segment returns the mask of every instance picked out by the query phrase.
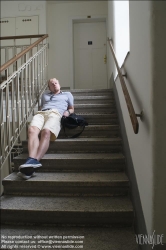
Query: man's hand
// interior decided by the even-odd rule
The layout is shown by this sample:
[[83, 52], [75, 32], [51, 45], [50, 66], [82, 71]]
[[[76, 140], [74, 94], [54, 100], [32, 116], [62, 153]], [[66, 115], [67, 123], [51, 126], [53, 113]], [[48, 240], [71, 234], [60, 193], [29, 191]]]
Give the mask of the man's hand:
[[63, 114], [63, 116], [67, 116], [66, 117], [70, 115], [68, 111], [65, 111]]
[[63, 116], [67, 116], [66, 117], [73, 113], [74, 113], [74, 107], [73, 106], [69, 106], [68, 109], [69, 110], [64, 111]]

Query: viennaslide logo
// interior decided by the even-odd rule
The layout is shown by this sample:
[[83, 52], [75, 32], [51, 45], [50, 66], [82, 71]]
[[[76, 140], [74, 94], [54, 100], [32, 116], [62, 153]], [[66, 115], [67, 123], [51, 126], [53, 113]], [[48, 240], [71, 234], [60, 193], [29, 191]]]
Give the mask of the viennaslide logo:
[[134, 236], [136, 236], [136, 240], [137, 244], [142, 245], [148, 244], [146, 245], [152, 245], [152, 249], [153, 249], [155, 245], [164, 245], [163, 242], [163, 240], [164, 234], [158, 235], [159, 234], [155, 234], [155, 229], [152, 235], [147, 235], [139, 234]]

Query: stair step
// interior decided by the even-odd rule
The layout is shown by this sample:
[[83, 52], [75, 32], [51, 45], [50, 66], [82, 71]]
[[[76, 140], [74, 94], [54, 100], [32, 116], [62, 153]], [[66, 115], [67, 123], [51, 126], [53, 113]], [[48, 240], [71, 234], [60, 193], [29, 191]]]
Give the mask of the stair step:
[[[121, 154], [108, 154], [102, 153], [94, 154], [96, 153], [80, 154], [71, 154], [73, 153], [67, 154], [68, 153], [64, 154], [45, 154], [43, 158], [41, 159], [42, 167], [39, 171], [52, 171], [50, 172], [57, 171], [89, 171], [87, 172], [92, 171], [94, 172], [99, 171], [123, 171], [125, 162], [125, 157]], [[21, 154], [21, 155], [14, 158], [14, 163], [15, 171], [18, 171], [18, 167], [22, 164], [24, 163], [28, 156], [28, 154]]]
[[82, 112], [89, 113], [87, 112], [101, 113], [101, 112], [109, 114], [114, 113], [116, 112], [116, 108], [115, 104], [75, 104], [74, 107], [75, 113]]
[[[105, 138], [114, 137], [119, 137], [120, 134], [119, 127], [118, 125], [89, 125], [87, 126], [86, 126], [83, 132], [79, 137], [85, 137], [92, 138], [90, 137], [100, 138], [107, 137]], [[67, 136], [71, 136], [82, 131], [82, 127], [78, 127], [74, 129], [65, 129]], [[62, 128], [59, 134], [58, 138], [64, 138], [66, 137]]]
[[[79, 243], [78, 245], [83, 245], [83, 250], [138, 250], [138, 245], [135, 239], [135, 233], [133, 229], [128, 227], [123, 228], [101, 227], [59, 227], [47, 226], [43, 227], [39, 226], [25, 226], [5, 225], [1, 225], [1, 235], [4, 235], [8, 240], [10, 236], [21, 236], [24, 240], [26, 235], [28, 239], [33, 239], [34, 243], [28, 245], [30, 246], [35, 245], [39, 245], [39, 241], [41, 240], [40, 236], [45, 236], [45, 240], [70, 240], [76, 241], [77, 240], [82, 240], [83, 244]], [[57, 246], [62, 244], [51, 243], [52, 249]], [[22, 243], [18, 243], [18, 249], [22, 249]], [[59, 239], [55, 237], [59, 235]], [[7, 246], [11, 246], [10, 242]], [[64, 246], [69, 245], [63, 243]], [[74, 246], [76, 244], [70, 244]], [[42, 247], [44, 248], [46, 244]]]
[[1, 199], [1, 223], [4, 224], [18, 223], [23, 224], [31, 223], [34, 224], [56, 224], [89, 225], [124, 225], [131, 226], [133, 221], [133, 209], [132, 204], [128, 197], [61, 197], [47, 197], [35, 196], [29, 197], [4, 195]]
[[114, 96], [113, 90], [111, 89], [73, 89], [69, 90], [66, 91], [70, 91], [73, 95], [75, 99], [76, 96], [99, 96], [104, 95], [106, 97]]
[[112, 96], [107, 95], [103, 95], [101, 96], [75, 96], [74, 99], [74, 103], [77, 104], [81, 103], [84, 104], [82, 103], [87, 104], [112, 104], [112, 106], [115, 102], [114, 97]]
[[109, 114], [99, 113], [88, 113], [80, 112], [76, 114], [83, 116], [85, 119], [89, 124], [90, 125], [109, 125], [118, 124], [118, 118], [116, 113]]
[[51, 196], [49, 195], [64, 196], [106, 196], [127, 195], [128, 191], [129, 182], [127, 177], [124, 172], [120, 173], [73, 173], [37, 173], [35, 177], [30, 178], [29, 180], [25, 181], [18, 177], [16, 171], [8, 176], [3, 180], [4, 190], [4, 194], [21, 195], [44, 195]]
[[[119, 138], [76, 138], [72, 139], [58, 139], [55, 141], [51, 141], [50, 144], [49, 148], [47, 152], [48, 153], [66, 153], [70, 152], [75, 153], [83, 152], [92, 153], [92, 152], [99, 153], [109, 153], [122, 152], [122, 148], [121, 139]], [[24, 152], [27, 152], [27, 142], [25, 141], [24, 140], [23, 145]]]

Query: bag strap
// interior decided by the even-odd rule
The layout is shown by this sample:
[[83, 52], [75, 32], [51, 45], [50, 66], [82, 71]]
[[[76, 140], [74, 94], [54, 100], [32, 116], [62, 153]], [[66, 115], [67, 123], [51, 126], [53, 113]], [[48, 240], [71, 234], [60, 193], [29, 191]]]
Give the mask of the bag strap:
[[78, 133], [74, 134], [76, 135], [69, 136], [66, 134], [65, 127], [63, 123], [63, 128], [65, 136], [68, 138], [75, 138], [79, 136], [84, 130], [85, 128], [85, 124], [83, 127], [82, 125], [82, 130]]

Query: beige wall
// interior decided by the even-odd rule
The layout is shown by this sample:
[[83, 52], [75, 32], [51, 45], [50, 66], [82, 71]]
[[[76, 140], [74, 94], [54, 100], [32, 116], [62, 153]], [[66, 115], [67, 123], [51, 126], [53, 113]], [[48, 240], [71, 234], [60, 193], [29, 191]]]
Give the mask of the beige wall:
[[58, 3], [54, 1], [50, 1], [48, 4], [48, 21], [47, 26], [49, 37], [49, 77], [57, 77], [60, 81], [62, 87], [68, 87], [73, 88], [73, 63], [72, 56], [73, 58], [72, 45], [73, 47], [72, 40], [72, 19], [86, 18], [90, 15], [92, 18], [103, 17], [107, 16], [107, 1], [90, 1], [86, 2], [82, 1], [73, 1]]
[[[128, 75], [126, 83], [136, 112], [144, 111], [144, 119], [139, 121], [140, 126], [138, 135], [134, 135], [120, 84], [119, 79], [115, 80], [117, 88], [124, 120], [135, 171], [143, 212], [148, 233], [151, 233], [155, 230], [157, 234], [166, 234], [166, 198], [166, 183], [165, 179], [166, 173], [166, 169], [164, 155], [166, 147], [166, 135], [165, 131], [166, 125], [166, 114], [164, 108], [166, 105], [166, 90], [164, 70], [165, 60], [164, 53], [166, 41], [165, 28], [166, 19], [165, 15], [166, 7], [166, 2], [154, 1], [130, 1], [129, 14], [130, 12], [130, 54], [125, 64], [125, 69]], [[108, 2], [108, 21], [112, 13], [112, 5]], [[113, 33], [112, 28], [112, 22], [108, 26], [108, 33]], [[110, 77], [113, 71], [110, 70]], [[166, 237], [164, 241], [166, 242]]]

